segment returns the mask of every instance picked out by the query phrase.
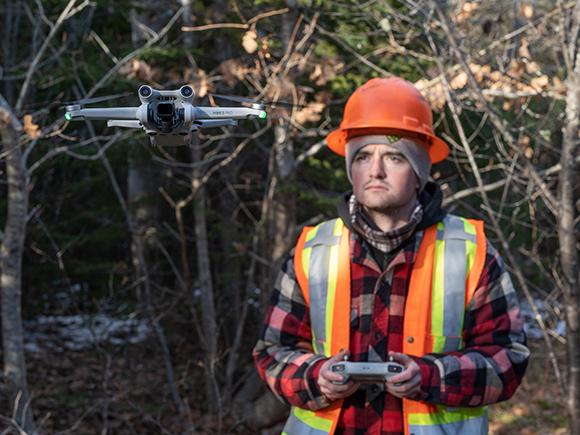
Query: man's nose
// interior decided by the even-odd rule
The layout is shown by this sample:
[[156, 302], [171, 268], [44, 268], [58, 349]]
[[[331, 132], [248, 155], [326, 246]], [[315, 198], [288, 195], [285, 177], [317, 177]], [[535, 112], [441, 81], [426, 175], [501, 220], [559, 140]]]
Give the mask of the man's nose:
[[370, 169], [370, 173], [371, 177], [382, 179], [382, 178], [386, 178], [386, 171], [383, 159], [375, 156], [372, 161]]

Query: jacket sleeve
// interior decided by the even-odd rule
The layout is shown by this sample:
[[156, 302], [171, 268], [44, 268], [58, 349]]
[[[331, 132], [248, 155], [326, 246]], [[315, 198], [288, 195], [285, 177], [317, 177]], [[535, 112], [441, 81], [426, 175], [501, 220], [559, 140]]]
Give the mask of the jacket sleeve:
[[260, 338], [255, 347], [253, 353], [255, 364], [262, 379], [279, 400], [291, 405], [310, 410], [317, 410], [328, 405], [326, 398], [319, 391], [317, 381], [320, 368], [326, 358], [313, 352], [309, 313], [304, 297], [295, 276], [292, 251], [276, 280], [265, 322]]
[[509, 399], [521, 382], [528, 364], [530, 352], [527, 346], [516, 293], [502, 259], [493, 246], [488, 241], [485, 265], [477, 288], [472, 299], [468, 304], [465, 311], [463, 338], [464, 347], [458, 351], [440, 354], [427, 354], [420, 358], [414, 358], [420, 367], [422, 379], [420, 396], [423, 401], [453, 406], [480, 406], [495, 403]]

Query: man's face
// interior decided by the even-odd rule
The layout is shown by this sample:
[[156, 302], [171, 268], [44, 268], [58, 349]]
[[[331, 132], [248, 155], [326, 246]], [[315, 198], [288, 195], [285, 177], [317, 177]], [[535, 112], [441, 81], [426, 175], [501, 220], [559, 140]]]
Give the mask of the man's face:
[[371, 144], [360, 149], [355, 156], [351, 168], [351, 173], [354, 193], [359, 203], [365, 207], [370, 213], [376, 212], [388, 215], [409, 211], [409, 215], [416, 204], [417, 192], [419, 185], [417, 177], [409, 161], [396, 149], [390, 146], [382, 144]]

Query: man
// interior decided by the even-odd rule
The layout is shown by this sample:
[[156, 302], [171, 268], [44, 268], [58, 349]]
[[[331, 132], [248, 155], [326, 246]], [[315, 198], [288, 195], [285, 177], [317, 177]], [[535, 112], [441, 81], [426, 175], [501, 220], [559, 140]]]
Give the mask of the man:
[[[488, 424], [485, 405], [509, 399], [523, 378], [529, 356], [516, 295], [500, 255], [486, 240], [482, 223], [451, 215], [441, 208], [442, 194], [437, 184], [427, 181], [431, 165], [444, 159], [450, 151], [446, 143], [434, 135], [430, 106], [410, 83], [398, 78], [372, 79], [354, 92], [346, 104], [342, 126], [327, 137], [328, 147], [345, 157], [347, 173], [354, 190], [340, 197], [339, 218], [305, 230], [278, 276], [262, 335], [254, 351], [256, 366], [270, 389], [283, 401], [294, 407], [282, 433], [289, 435], [358, 434], [487, 434]], [[355, 362], [397, 361], [406, 369], [385, 383], [359, 384], [350, 380], [343, 385], [333, 384], [344, 379], [329, 369], [331, 365], [347, 358]]]

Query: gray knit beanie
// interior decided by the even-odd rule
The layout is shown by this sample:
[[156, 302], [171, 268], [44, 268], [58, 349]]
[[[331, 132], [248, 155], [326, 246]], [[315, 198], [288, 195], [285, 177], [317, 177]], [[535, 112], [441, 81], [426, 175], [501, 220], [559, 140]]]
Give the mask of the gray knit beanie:
[[386, 135], [364, 135], [353, 137], [347, 140], [345, 151], [346, 168], [348, 179], [352, 184], [351, 169], [352, 163], [357, 152], [362, 148], [368, 145], [375, 144], [382, 144], [390, 146], [400, 151], [409, 162], [413, 168], [417, 176], [420, 185], [418, 193], [422, 191], [427, 182], [431, 166], [431, 161], [427, 146], [421, 142], [412, 138], [408, 138], [400, 136]]

